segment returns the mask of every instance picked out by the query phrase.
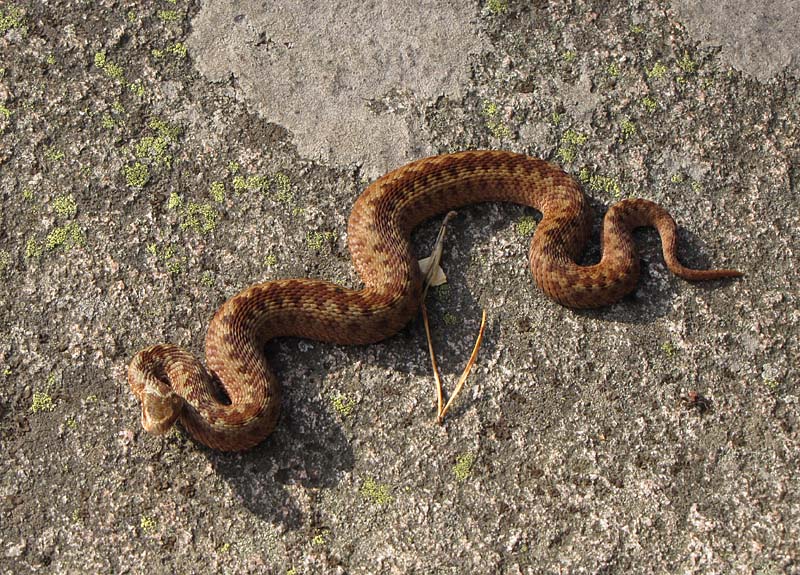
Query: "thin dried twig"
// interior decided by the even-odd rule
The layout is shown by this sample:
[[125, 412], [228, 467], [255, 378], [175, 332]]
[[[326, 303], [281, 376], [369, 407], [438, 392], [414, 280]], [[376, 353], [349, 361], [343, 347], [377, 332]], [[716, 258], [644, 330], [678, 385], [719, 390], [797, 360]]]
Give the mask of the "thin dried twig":
[[473, 350], [465, 368], [457, 383], [454, 393], [445, 405], [443, 388], [441, 377], [435, 357], [425, 299], [432, 278], [436, 275], [443, 250], [443, 244], [447, 223], [457, 213], [449, 211], [442, 224], [434, 248], [428, 262], [424, 284], [421, 306], [423, 318], [434, 377], [436, 383], [437, 403], [437, 422], [441, 425], [447, 412], [461, 391], [476, 360], [478, 351], [482, 343], [486, 320], [486, 312], [482, 310], [482, 319], [480, 329]]
[[425, 300], [431, 279], [435, 276], [442, 256], [444, 239], [448, 222], [457, 214], [452, 210], [445, 217], [442, 223], [433, 248], [425, 278], [421, 304], [423, 319], [436, 386], [437, 402], [437, 415], [441, 414], [444, 404], [444, 395], [442, 382], [435, 356], [430, 329]]
[[433, 347], [432, 340], [426, 306], [424, 300], [423, 300], [421, 305], [424, 325], [425, 329], [434, 377], [436, 385], [437, 403], [437, 420], [441, 415], [444, 405], [444, 400], [443, 387]]
[[439, 414], [436, 421], [441, 425], [447, 412], [461, 391], [476, 360], [479, 349], [481, 345], [485, 329], [486, 321], [486, 312], [482, 309], [482, 320], [478, 335], [472, 352], [467, 364], [458, 381], [455, 390], [443, 409], [439, 409]]

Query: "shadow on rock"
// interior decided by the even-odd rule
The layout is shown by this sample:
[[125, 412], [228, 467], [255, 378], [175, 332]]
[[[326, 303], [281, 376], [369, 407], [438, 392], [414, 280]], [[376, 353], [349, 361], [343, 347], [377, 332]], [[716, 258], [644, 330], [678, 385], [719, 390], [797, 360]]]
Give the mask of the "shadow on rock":
[[354, 467], [354, 454], [340, 425], [329, 411], [330, 407], [318, 399], [285, 397], [281, 417], [275, 432], [259, 446], [241, 454], [209, 453], [209, 458], [218, 474], [229, 483], [242, 503], [258, 517], [289, 530], [299, 529], [304, 523], [303, 511], [291, 486], [298, 485], [304, 488], [323, 488], [335, 486], [343, 475]]

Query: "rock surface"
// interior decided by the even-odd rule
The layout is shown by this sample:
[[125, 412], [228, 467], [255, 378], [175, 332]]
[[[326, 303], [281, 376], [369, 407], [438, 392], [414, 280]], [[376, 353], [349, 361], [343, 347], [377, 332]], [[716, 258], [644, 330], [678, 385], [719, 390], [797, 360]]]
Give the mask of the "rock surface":
[[[792, 2], [665, 3], [652, 1], [324, 2], [14, 0], [0, 8], [0, 573], [502, 573], [799, 573], [800, 547], [798, 285], [800, 126], [795, 6]], [[483, 308], [490, 319], [476, 369], [444, 426], [435, 426], [435, 402], [423, 327], [418, 320], [382, 345], [346, 348], [295, 339], [272, 342], [266, 350], [286, 390], [277, 432], [254, 451], [232, 456], [209, 452], [178, 431], [161, 440], [144, 434], [124, 374], [135, 351], [162, 340], [185, 345], [200, 355], [208, 319], [224, 300], [255, 281], [296, 276], [358, 284], [346, 247], [346, 223], [352, 203], [373, 177], [414, 157], [469, 148], [505, 148], [557, 161], [580, 180], [599, 213], [621, 197], [642, 196], [663, 203], [681, 224], [681, 255], [688, 266], [737, 266], [747, 277], [711, 285], [689, 285], [666, 272], [655, 233], [641, 232], [643, 276], [636, 294], [607, 309], [580, 313], [554, 305], [536, 289], [524, 264], [536, 214], [516, 206], [484, 205], [465, 209], [451, 222], [443, 264], [450, 283], [432, 291], [429, 306], [439, 362], [451, 386], [469, 355]], [[430, 249], [439, 223], [431, 220], [414, 235], [421, 257]], [[585, 261], [600, 257], [597, 233]]]

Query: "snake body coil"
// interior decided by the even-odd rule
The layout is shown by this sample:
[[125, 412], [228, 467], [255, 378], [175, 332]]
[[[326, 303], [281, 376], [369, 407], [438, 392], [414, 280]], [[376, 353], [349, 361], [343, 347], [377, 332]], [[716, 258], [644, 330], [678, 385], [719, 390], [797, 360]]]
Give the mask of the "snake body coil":
[[370, 185], [356, 201], [349, 220], [348, 241], [355, 266], [365, 286], [358, 291], [315, 279], [284, 279], [252, 285], [225, 302], [211, 320], [206, 339], [207, 370], [188, 352], [172, 344], [159, 344], [140, 351], [129, 365], [128, 382], [142, 404], [142, 424], [147, 431], [158, 434], [167, 432], [178, 418], [193, 437], [213, 449], [242, 451], [259, 443], [273, 430], [279, 413], [280, 387], [263, 353], [265, 342], [275, 337], [294, 336], [342, 344], [365, 344], [380, 341], [396, 333], [418, 312], [423, 282], [410, 243], [411, 229], [430, 217], [471, 203], [494, 201], [518, 203], [536, 208], [543, 216], [532, 239], [529, 262], [536, 283], [552, 299], [568, 307], [589, 308], [611, 304], [635, 288], [640, 268], [630, 230], [647, 225], [658, 229], [667, 266], [675, 274], [690, 281], [740, 276], [736, 270], [692, 270], [680, 265], [676, 253], [676, 223], [658, 204], [642, 199], [625, 199], [610, 208], [605, 217], [602, 235], [603, 257], [596, 265], [580, 266], [576, 262], [591, 230], [590, 211], [585, 198], [574, 180], [554, 165], [524, 155], [499, 151], [472, 151], [421, 159], [388, 173]]

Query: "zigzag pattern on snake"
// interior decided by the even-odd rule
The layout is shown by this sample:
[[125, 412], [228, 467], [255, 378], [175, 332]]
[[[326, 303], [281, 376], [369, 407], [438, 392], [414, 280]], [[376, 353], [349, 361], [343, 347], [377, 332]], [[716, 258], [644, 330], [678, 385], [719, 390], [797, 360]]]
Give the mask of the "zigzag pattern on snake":
[[190, 352], [172, 344], [160, 344], [142, 350], [133, 358], [128, 371], [129, 385], [142, 404], [142, 424], [147, 431], [161, 435], [169, 430], [177, 418], [194, 438], [215, 450], [242, 450], [255, 446], [273, 431], [279, 414], [280, 386], [263, 353], [265, 342], [275, 337], [294, 336], [341, 344], [366, 344], [382, 340], [398, 332], [419, 310], [423, 281], [409, 241], [412, 229], [431, 216], [477, 202], [512, 202], [532, 207], [543, 213], [531, 243], [529, 262], [533, 277], [545, 294], [560, 304], [575, 308], [601, 307], [615, 302], [635, 288], [640, 271], [631, 229], [652, 225], [660, 232], [664, 259], [671, 272], [690, 281], [741, 276], [737, 270], [692, 270], [681, 265], [676, 255], [677, 227], [672, 217], [660, 206], [644, 199], [626, 199], [612, 206], [604, 216], [601, 262], [583, 267], [576, 263], [590, 232], [591, 216], [587, 201], [576, 182], [556, 166], [539, 159], [504, 151], [470, 151], [421, 159], [390, 172], [371, 184], [356, 201], [348, 223], [348, 245], [364, 288], [353, 289], [316, 279], [283, 279], [252, 285], [226, 301], [213, 317], [206, 336], [206, 369]]

